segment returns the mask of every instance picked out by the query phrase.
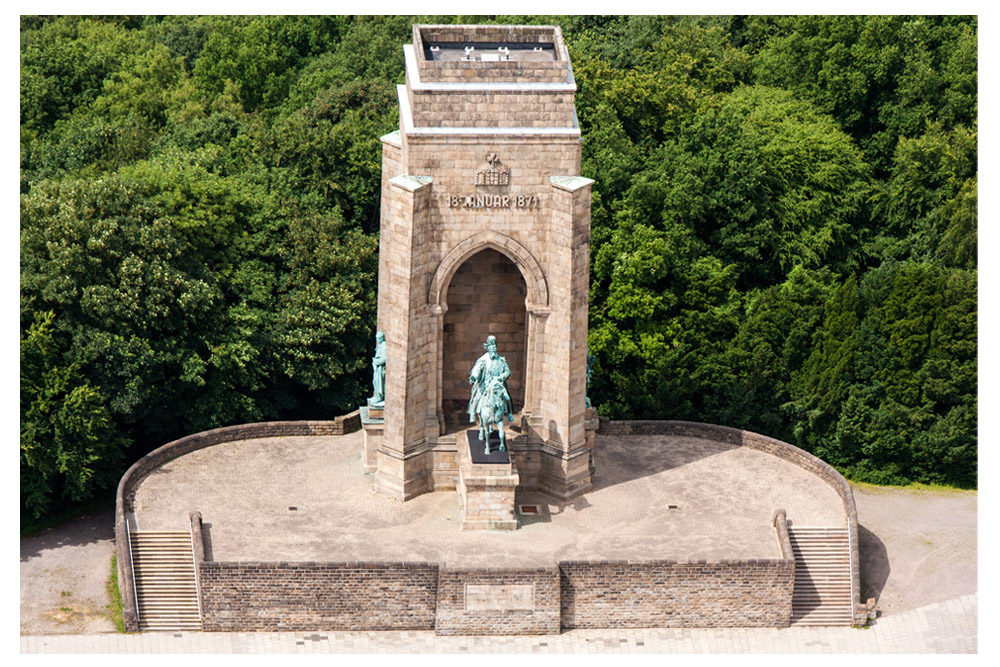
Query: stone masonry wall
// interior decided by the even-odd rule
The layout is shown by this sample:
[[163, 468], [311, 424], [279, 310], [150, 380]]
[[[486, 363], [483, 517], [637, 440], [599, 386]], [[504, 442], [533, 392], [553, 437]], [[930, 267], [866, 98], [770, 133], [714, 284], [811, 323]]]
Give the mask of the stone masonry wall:
[[507, 383], [515, 413], [523, 407], [526, 345], [525, 283], [517, 266], [501, 253], [488, 248], [471, 257], [455, 272], [448, 290], [448, 310], [444, 315], [443, 334], [444, 338], [442, 392], [445, 409], [450, 418], [453, 412], [463, 416], [470, 394], [469, 373], [474, 363], [485, 351], [482, 346], [488, 335], [496, 336], [499, 354], [506, 358], [512, 374]]
[[[568, 54], [559, 28], [554, 26], [506, 26], [486, 25], [464, 26], [442, 25], [414, 25], [413, 42], [422, 81], [428, 82], [451, 82], [456, 83], [482, 81], [553, 82], [566, 82], [568, 78]], [[424, 59], [424, 41], [431, 42], [467, 42], [550, 43], [555, 46], [555, 60], [538, 62], [513, 60], [502, 62], [431, 61]]]
[[126, 512], [132, 511], [132, 504], [135, 490], [146, 475], [168, 462], [191, 452], [221, 443], [250, 439], [281, 436], [323, 435], [341, 435], [359, 430], [361, 426], [359, 410], [330, 420], [314, 421], [263, 422], [223, 427], [193, 434], [165, 444], [139, 459], [125, 473], [119, 483], [116, 494], [115, 529], [115, 544], [118, 580], [123, 603], [123, 620], [126, 631], [133, 632], [138, 630], [137, 608], [132, 577], [132, 563], [126, 521]]
[[553, 567], [466, 569], [422, 563], [321, 563], [199, 562], [198, 567], [204, 631], [335, 631], [434, 630], [440, 635], [493, 635], [554, 634], [571, 629], [677, 627], [788, 627], [795, 565], [791, 558], [706, 562], [649, 561], [645, 562], [565, 561]]
[[575, 116], [574, 96], [572, 92], [554, 91], [526, 93], [522, 91], [501, 92], [473, 91], [459, 94], [451, 91], [411, 91], [410, 98], [412, 121], [415, 127], [502, 127], [506, 128], [537, 127], [545, 128], [556, 127], [568, 128], [573, 127]]
[[857, 512], [852, 490], [846, 479], [829, 464], [815, 456], [793, 445], [764, 435], [729, 427], [686, 421], [631, 420], [615, 421], [601, 419], [598, 433], [608, 435], [666, 435], [709, 439], [728, 444], [747, 447], [768, 453], [791, 463], [814, 474], [824, 481], [841, 497], [846, 517], [849, 532], [854, 619], [855, 625], [864, 625], [867, 621], [867, 608], [860, 598], [860, 563]]
[[527, 569], [455, 569], [442, 567], [439, 571], [437, 609], [435, 629], [438, 635], [493, 635], [558, 634], [560, 627], [560, 576], [558, 567]]
[[429, 630], [434, 628], [438, 573], [437, 565], [397, 563], [240, 563], [202, 562], [200, 566], [203, 630], [227, 632], [237, 631], [380, 630]]
[[792, 559], [753, 559], [744, 561], [692, 562], [661, 561], [641, 562], [560, 562], [562, 629], [678, 627], [784, 627], [789, 626], [795, 563]]

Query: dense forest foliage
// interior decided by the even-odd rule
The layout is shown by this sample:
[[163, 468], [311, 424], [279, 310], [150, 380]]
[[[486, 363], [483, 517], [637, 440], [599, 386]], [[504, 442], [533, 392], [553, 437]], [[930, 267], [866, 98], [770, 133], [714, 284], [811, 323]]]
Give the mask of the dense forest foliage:
[[20, 39], [21, 170], [20, 461], [22, 517], [32, 518], [109, 493], [130, 461], [169, 439], [215, 426], [266, 419], [328, 418], [352, 410], [367, 393], [375, 312], [381, 135], [399, 127], [394, 85], [403, 81], [402, 44], [410, 42], [413, 23], [554, 23], [563, 26], [578, 85], [577, 110], [585, 139], [583, 173], [594, 179], [589, 343], [596, 360], [590, 397], [605, 417], [701, 420], [750, 429], [788, 440], [826, 459], [854, 480], [894, 484], [916, 481], [974, 487], [977, 479], [977, 23], [969, 17], [293, 17], [22, 17]]

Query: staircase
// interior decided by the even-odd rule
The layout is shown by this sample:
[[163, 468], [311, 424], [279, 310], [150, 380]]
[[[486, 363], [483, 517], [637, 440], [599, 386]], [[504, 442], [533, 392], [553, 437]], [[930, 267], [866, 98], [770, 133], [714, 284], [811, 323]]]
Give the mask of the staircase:
[[202, 630], [190, 534], [186, 532], [171, 532], [137, 531], [130, 534], [131, 547], [140, 631]]
[[795, 625], [852, 625], [852, 599], [849, 537], [847, 528], [789, 527], [789, 535], [796, 564], [792, 602], [791, 623]]

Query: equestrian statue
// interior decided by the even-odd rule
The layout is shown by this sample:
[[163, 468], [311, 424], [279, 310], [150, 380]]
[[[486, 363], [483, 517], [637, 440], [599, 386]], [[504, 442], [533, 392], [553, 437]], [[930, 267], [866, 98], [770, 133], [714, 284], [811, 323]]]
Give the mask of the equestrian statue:
[[500, 443], [498, 451], [505, 451], [505, 441], [504, 420], [513, 421], [511, 401], [505, 382], [511, 373], [510, 369], [504, 357], [498, 355], [495, 336], [490, 335], [482, 346], [487, 350], [475, 363], [469, 379], [472, 386], [471, 397], [467, 408], [470, 423], [475, 423], [477, 416], [479, 420], [479, 440], [485, 442], [485, 454], [490, 454], [489, 435], [494, 429], [498, 431]]

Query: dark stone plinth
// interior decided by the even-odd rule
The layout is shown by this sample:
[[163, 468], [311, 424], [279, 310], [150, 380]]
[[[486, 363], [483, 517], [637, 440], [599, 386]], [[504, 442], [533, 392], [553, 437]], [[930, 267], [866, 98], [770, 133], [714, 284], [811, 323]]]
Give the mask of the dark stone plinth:
[[[485, 442], [479, 439], [479, 433], [478, 429], [471, 429], [466, 431], [472, 462], [474, 464], [506, 464], [510, 463], [508, 451], [498, 451], [500, 445], [499, 434], [495, 431], [489, 434], [490, 454], [484, 454]], [[505, 434], [510, 437], [510, 433]]]

